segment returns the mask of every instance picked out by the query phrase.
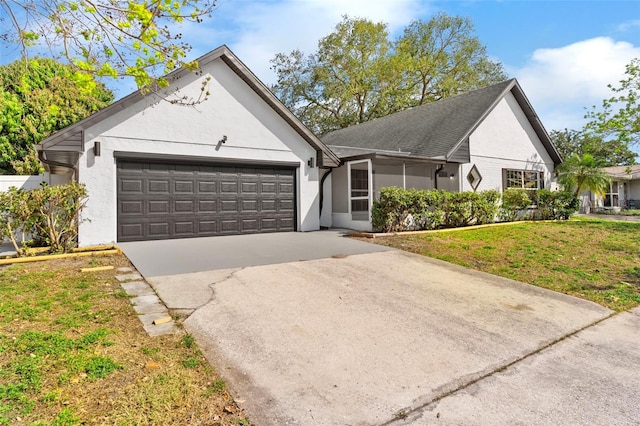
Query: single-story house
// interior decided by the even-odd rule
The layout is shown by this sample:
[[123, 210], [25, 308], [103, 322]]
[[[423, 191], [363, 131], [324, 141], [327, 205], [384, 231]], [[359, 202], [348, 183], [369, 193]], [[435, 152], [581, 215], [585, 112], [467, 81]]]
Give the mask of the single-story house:
[[[381, 187], [393, 185], [408, 188], [437, 188], [455, 191], [492, 189], [552, 187], [554, 167], [562, 161], [517, 82], [513, 80], [324, 135], [321, 139], [304, 126], [225, 45], [199, 58], [199, 72], [180, 69], [166, 76], [170, 87], [144, 96], [137, 91], [87, 118], [48, 137], [36, 147], [41, 160], [55, 182], [75, 180], [85, 184], [90, 196], [82, 216], [90, 219], [79, 226], [79, 244], [83, 246], [102, 243], [285, 231], [311, 231], [326, 227], [370, 229], [371, 203]], [[176, 105], [172, 100], [196, 101], [202, 94], [209, 91], [208, 99], [190, 106]]]
[[509, 188], [537, 189], [541, 188], [556, 189], [554, 169], [562, 160], [540, 120], [516, 80], [512, 79], [489, 87], [399, 112], [394, 114], [326, 134], [321, 139], [341, 158], [341, 166], [331, 172], [331, 226], [363, 230], [371, 230], [371, 205], [382, 187], [395, 186], [403, 188], [438, 189], [461, 191], [503, 190]]
[[[225, 45], [198, 59], [200, 69], [196, 72], [180, 69], [168, 75], [169, 88], [144, 96], [137, 91], [94, 114], [46, 138], [36, 148], [47, 171], [54, 175], [63, 174], [86, 185], [89, 196], [83, 216], [90, 219], [79, 226], [79, 244], [83, 246], [102, 243], [282, 231], [309, 231], [320, 229], [319, 192], [320, 167], [335, 167], [340, 163], [338, 157], [292, 114]], [[190, 102], [202, 96], [203, 90], [209, 92], [209, 99], [191, 106], [177, 105], [169, 101], [176, 99]]]
[[632, 165], [630, 166], [619, 166], [605, 167], [602, 170], [611, 177], [609, 191], [602, 197], [589, 193], [589, 204], [596, 209], [607, 209], [618, 210], [624, 208], [640, 208], [640, 165]]

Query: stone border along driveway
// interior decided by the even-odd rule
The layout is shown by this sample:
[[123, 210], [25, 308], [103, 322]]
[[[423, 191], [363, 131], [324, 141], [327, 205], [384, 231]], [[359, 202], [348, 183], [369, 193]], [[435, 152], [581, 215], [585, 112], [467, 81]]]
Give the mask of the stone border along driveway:
[[152, 288], [137, 271], [129, 267], [119, 267], [116, 271], [120, 274], [115, 277], [121, 284], [121, 286], [128, 295], [132, 297], [130, 301], [140, 320], [146, 332], [152, 337], [170, 334], [175, 334], [181, 332], [169, 314], [168, 310]]

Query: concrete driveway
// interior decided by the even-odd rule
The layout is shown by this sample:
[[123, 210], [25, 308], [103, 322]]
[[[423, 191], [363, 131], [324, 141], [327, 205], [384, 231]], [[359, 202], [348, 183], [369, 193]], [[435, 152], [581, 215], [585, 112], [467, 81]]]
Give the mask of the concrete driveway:
[[[412, 254], [339, 238], [336, 233], [293, 234], [307, 238], [317, 246], [316, 234], [325, 239], [322, 248], [330, 256], [282, 263], [251, 265], [162, 276], [146, 276], [168, 307], [190, 315], [183, 325], [195, 337], [211, 363], [228, 382], [240, 404], [246, 408], [254, 425], [518, 424], [633, 424], [640, 416], [640, 380], [639, 311], [612, 316], [612, 312], [593, 303]], [[357, 243], [350, 254], [342, 244]]]

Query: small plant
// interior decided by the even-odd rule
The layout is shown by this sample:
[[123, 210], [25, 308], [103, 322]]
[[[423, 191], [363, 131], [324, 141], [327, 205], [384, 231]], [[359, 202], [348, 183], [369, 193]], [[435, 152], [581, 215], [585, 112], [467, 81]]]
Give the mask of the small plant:
[[226, 384], [224, 380], [220, 378], [217, 378], [211, 386], [209, 386], [205, 392], [205, 396], [208, 396], [215, 393], [220, 393], [224, 392], [226, 388]]
[[114, 361], [114, 360], [109, 357], [99, 356], [95, 356], [90, 359], [85, 366], [85, 371], [88, 378], [92, 379], [105, 378], [114, 371], [123, 368]]
[[530, 206], [532, 202], [526, 190], [513, 188], [510, 188], [503, 191], [502, 197], [502, 201], [499, 212], [501, 220], [506, 221], [513, 221], [517, 220], [520, 214]]
[[200, 365], [200, 361], [197, 359], [193, 358], [189, 358], [189, 359], [182, 361], [182, 363], [183, 367], [188, 368], [196, 368]]
[[183, 346], [190, 349], [194, 347], [195, 345], [195, 340], [193, 336], [189, 334], [185, 334], [183, 337], [181, 342]]

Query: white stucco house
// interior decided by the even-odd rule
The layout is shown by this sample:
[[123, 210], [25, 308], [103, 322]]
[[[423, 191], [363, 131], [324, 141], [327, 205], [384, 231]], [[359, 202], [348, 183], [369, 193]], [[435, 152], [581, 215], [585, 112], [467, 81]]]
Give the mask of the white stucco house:
[[582, 196], [583, 205], [585, 204], [589, 207], [591, 211], [608, 210], [618, 211], [625, 208], [636, 209], [640, 208], [640, 165], [632, 165], [628, 166], [618, 166], [604, 167], [602, 170], [611, 177], [609, 189], [603, 196], [599, 196], [587, 191]]
[[[326, 227], [370, 229], [371, 204], [382, 186], [425, 189], [438, 188], [452, 191], [552, 187], [554, 167], [562, 161], [517, 82], [513, 80], [324, 135], [321, 139], [304, 126], [225, 45], [198, 59], [200, 69], [196, 73], [181, 69], [167, 76], [170, 86], [157, 95], [134, 93], [47, 138], [36, 147], [42, 162], [55, 182], [75, 180], [85, 184], [90, 195], [83, 215], [90, 220], [79, 225], [80, 246], [117, 242], [266, 232], [311, 231]], [[193, 106], [179, 106], [168, 101], [199, 99], [203, 86], [209, 93], [208, 99]]]
[[342, 165], [331, 172], [331, 220], [323, 215], [323, 224], [361, 230], [371, 230], [371, 205], [382, 187], [395, 186], [408, 189], [442, 189], [450, 191], [462, 191], [503, 190], [509, 188], [538, 189], [556, 189], [555, 168], [562, 160], [546, 131], [516, 80], [512, 79], [486, 88], [406, 110], [381, 118], [326, 134], [321, 138], [341, 159]]
[[[182, 69], [167, 76], [170, 86], [157, 95], [134, 93], [45, 139], [36, 147], [42, 162], [50, 173], [76, 180], [86, 185], [89, 196], [83, 215], [90, 220], [79, 225], [79, 245], [86, 245], [139, 240], [179, 238], [273, 231], [312, 231], [320, 228], [319, 193], [320, 167], [336, 167], [340, 160], [288, 110], [225, 45], [198, 59], [200, 68], [197, 73]], [[210, 93], [209, 99], [191, 107], [176, 105], [159, 98], [192, 100], [201, 97], [203, 87]]]

